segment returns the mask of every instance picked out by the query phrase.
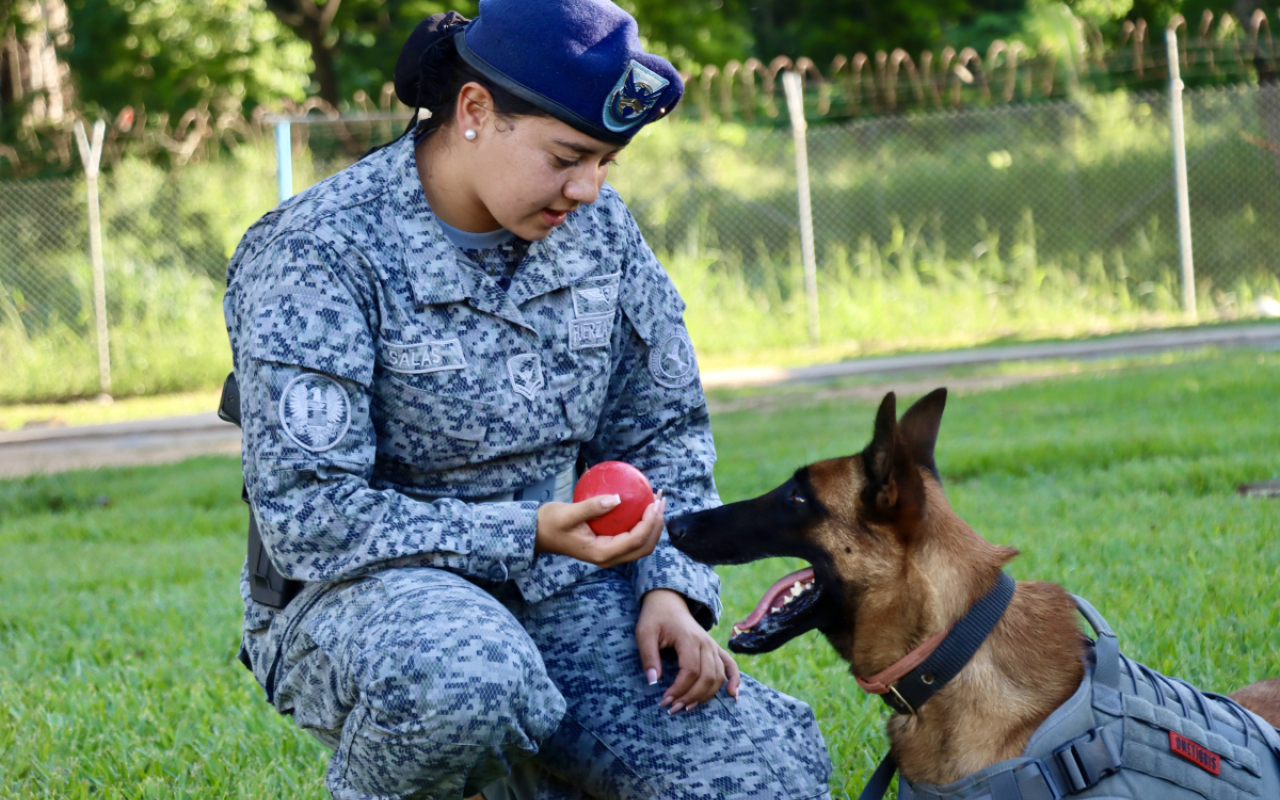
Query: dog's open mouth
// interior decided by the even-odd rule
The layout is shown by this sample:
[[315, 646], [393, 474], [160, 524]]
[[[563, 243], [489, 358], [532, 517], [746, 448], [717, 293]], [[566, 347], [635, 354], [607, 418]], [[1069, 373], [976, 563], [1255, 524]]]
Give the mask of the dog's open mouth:
[[773, 584], [765, 593], [749, 616], [735, 625], [729, 643], [729, 649], [736, 653], [753, 654], [767, 653], [781, 646], [791, 639], [815, 627], [811, 618], [822, 592], [822, 586], [816, 582], [813, 568], [806, 568], [788, 575]]

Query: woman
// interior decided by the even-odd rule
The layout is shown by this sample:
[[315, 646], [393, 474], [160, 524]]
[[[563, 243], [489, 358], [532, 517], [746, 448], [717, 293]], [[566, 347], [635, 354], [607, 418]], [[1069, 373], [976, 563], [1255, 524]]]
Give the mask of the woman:
[[[706, 631], [720, 614], [716, 575], [672, 549], [663, 535], [663, 517], [717, 505], [708, 417], [679, 298], [615, 192], [603, 183], [610, 164], [638, 129], [670, 112], [684, 89], [671, 64], [640, 49], [634, 19], [606, 0], [484, 0], [471, 23], [452, 12], [427, 19], [410, 37], [396, 69], [397, 94], [431, 115], [409, 134], [273, 210], [249, 231], [230, 263], [225, 310], [241, 394], [246, 487], [266, 550], [284, 577], [302, 582], [301, 592], [278, 611], [254, 601], [246, 569], [244, 657], [275, 707], [334, 750], [325, 785], [339, 798], [505, 798], [826, 798], [829, 761], [809, 707], [746, 678]], [[606, 460], [627, 460], [664, 490], [632, 532], [597, 538], [586, 523], [616, 505], [616, 497], [568, 503], [580, 468]]]

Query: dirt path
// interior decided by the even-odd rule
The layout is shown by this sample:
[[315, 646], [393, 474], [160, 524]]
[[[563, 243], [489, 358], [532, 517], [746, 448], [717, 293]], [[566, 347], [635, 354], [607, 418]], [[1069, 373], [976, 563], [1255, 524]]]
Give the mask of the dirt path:
[[213, 413], [153, 420], [88, 426], [26, 430], [0, 434], [0, 479], [21, 477], [26, 475], [113, 466], [170, 463], [199, 455], [240, 453], [240, 432], [235, 426], [221, 421]]

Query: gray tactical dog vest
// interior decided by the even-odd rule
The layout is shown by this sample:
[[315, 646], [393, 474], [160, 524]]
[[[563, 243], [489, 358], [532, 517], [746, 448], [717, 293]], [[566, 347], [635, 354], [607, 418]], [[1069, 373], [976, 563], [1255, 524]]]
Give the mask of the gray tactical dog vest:
[[1106, 800], [1280, 800], [1280, 735], [1269, 723], [1225, 697], [1203, 693], [1183, 681], [1162, 676], [1120, 654], [1115, 634], [1091, 604], [1076, 596], [1077, 606], [1096, 632], [1097, 641], [1080, 688], [1033, 733], [1021, 757], [1000, 762], [946, 786], [900, 781], [899, 800], [1058, 800], [1062, 798], [1099, 798]]

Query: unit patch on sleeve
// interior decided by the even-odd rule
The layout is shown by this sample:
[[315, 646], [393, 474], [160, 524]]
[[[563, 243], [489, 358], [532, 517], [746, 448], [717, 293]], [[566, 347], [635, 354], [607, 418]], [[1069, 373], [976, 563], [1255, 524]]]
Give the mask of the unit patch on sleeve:
[[346, 435], [352, 420], [350, 399], [345, 389], [332, 378], [314, 373], [305, 373], [296, 377], [286, 385], [279, 402], [279, 417], [281, 425], [288, 438], [300, 447], [312, 452], [322, 452], [335, 446]]
[[691, 383], [697, 376], [698, 372], [692, 344], [686, 330], [680, 328], [662, 342], [660, 346], [650, 350], [649, 359], [649, 369], [656, 383], [668, 388], [681, 388]]
[[574, 351], [591, 348], [607, 347], [610, 341], [615, 313], [610, 313], [581, 317], [570, 322], [570, 350]]
[[412, 344], [391, 344], [384, 341], [379, 341], [377, 359], [379, 364], [390, 371], [406, 374], [421, 374], [451, 370], [461, 370], [468, 366], [459, 339], [429, 341]]

